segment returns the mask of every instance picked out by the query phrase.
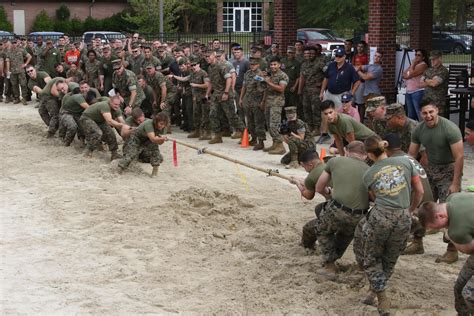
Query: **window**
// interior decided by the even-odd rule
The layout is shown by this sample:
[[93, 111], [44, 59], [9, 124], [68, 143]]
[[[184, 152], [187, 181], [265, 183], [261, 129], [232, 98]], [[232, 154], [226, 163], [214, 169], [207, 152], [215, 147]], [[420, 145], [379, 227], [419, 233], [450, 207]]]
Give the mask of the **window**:
[[249, 2], [227, 1], [223, 1], [223, 32], [239, 32], [262, 31], [263, 27], [262, 2]]

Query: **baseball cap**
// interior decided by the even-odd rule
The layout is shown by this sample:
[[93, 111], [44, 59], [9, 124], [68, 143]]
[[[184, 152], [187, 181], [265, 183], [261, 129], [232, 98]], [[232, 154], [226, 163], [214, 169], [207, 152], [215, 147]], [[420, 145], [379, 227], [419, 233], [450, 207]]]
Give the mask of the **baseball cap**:
[[260, 62], [260, 58], [252, 57], [249, 58], [249, 63], [252, 64], [259, 64]]
[[117, 59], [112, 61], [112, 65], [113, 67], [111, 68], [115, 69], [113, 70], [120, 69], [122, 65], [121, 63], [121, 59]]
[[351, 92], [347, 91], [349, 92], [344, 92], [341, 97], [341, 102], [344, 103], [351, 101], [353, 97], [351, 93]]
[[389, 105], [388, 105], [386, 110], [385, 119], [387, 120], [396, 115], [401, 113], [405, 113], [404, 107], [402, 104], [398, 103], [393, 103]]
[[383, 136], [384, 140], [388, 142], [388, 147], [386, 148], [391, 149], [399, 148], [401, 147], [401, 143], [399, 135], [396, 133], [387, 133], [384, 137]]
[[289, 107], [286, 107], [285, 110], [286, 114], [286, 118], [289, 120], [296, 120], [297, 116], [297, 107], [293, 106]]
[[344, 48], [338, 48], [337, 50], [336, 48], [335, 55], [336, 57], [340, 57], [345, 56], [345, 52]]
[[295, 53], [296, 51], [295, 47], [293, 46], [288, 46], [287, 49], [287, 53]]
[[442, 52], [438, 50], [433, 50], [432, 52], [431, 50], [430, 57], [431, 58], [437, 58], [442, 57]]

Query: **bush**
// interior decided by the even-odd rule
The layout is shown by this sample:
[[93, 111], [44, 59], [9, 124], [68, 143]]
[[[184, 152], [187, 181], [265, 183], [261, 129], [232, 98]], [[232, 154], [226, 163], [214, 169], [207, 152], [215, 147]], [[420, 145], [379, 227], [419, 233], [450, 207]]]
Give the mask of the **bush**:
[[11, 23], [8, 21], [7, 16], [5, 10], [3, 6], [0, 6], [0, 30], [11, 32], [13, 31], [13, 27]]
[[65, 4], [61, 4], [61, 5], [56, 11], [56, 19], [59, 21], [68, 21], [70, 17], [70, 13], [71, 14], [69, 9]]
[[84, 32], [89, 31], [95, 31], [102, 30], [102, 24], [100, 20], [95, 19], [90, 16], [88, 16], [85, 20], [83, 24], [83, 28]]
[[34, 19], [31, 29], [31, 32], [42, 31], [54, 31], [54, 21], [50, 18], [45, 10], [43, 10], [35, 17], [35, 21]]

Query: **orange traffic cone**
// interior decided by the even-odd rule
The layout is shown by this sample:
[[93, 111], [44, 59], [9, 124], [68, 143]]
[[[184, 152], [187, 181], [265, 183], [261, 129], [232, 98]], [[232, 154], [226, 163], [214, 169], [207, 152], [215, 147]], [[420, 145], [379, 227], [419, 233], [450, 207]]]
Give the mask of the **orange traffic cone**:
[[246, 128], [245, 127], [241, 141], [241, 146], [242, 148], [246, 148], [249, 147], [249, 140], [248, 129]]
[[320, 160], [323, 161], [324, 161], [324, 159], [326, 156], [326, 150], [323, 146], [323, 148], [321, 148]]

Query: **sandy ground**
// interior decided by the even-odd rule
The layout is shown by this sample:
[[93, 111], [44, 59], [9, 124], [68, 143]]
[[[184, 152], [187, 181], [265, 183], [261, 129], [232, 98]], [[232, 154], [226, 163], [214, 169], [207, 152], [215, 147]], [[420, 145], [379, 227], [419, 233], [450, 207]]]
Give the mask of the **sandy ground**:
[[[376, 307], [366, 306], [359, 302], [367, 290], [367, 284], [362, 275], [349, 270], [340, 274], [338, 282], [325, 281], [315, 274], [321, 263], [320, 256], [306, 254], [298, 244], [302, 225], [314, 216], [313, 208], [321, 198], [311, 201], [302, 200], [297, 189], [287, 182], [208, 155], [198, 155], [196, 151], [178, 145], [179, 167], [172, 166], [171, 143], [161, 146], [165, 159], [158, 178], [150, 178], [151, 165], [135, 163], [123, 176], [116, 173], [116, 164], [108, 161], [109, 153], [97, 152], [92, 159], [84, 158], [77, 144], [68, 148], [63, 147], [58, 139], [45, 139], [46, 129], [34, 107], [0, 103], [0, 148], [1, 152], [0, 185], [1, 231], [1, 314], [74, 314], [142, 314], [146, 313], [253, 314], [377, 315]], [[452, 265], [434, 264], [435, 256], [444, 252], [445, 246], [441, 241], [441, 234], [427, 236], [424, 255], [400, 258], [389, 287], [395, 315], [454, 315], [452, 288], [455, 278], [466, 257]], [[278, 163], [279, 157], [239, 148], [236, 142], [226, 138], [223, 145], [214, 145], [212, 149], [267, 168], [279, 169], [281, 173], [305, 177], [304, 170], [285, 170]], [[465, 185], [474, 183], [473, 162], [467, 162]], [[350, 247], [340, 263], [350, 265], [355, 261]], [[171, 136], [185, 140], [184, 134], [176, 132]]]

